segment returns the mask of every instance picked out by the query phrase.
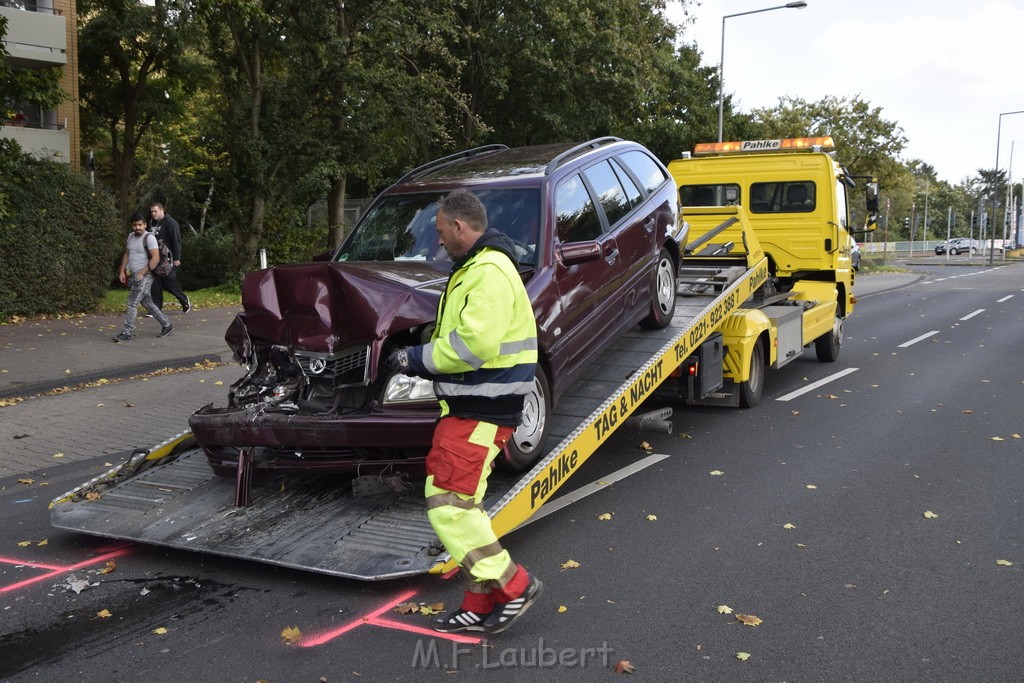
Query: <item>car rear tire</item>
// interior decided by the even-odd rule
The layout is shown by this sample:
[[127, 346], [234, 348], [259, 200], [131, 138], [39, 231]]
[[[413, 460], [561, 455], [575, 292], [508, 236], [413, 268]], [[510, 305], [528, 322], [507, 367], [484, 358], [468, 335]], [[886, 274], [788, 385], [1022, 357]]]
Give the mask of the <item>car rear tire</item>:
[[666, 248], [662, 248], [655, 268], [654, 281], [654, 287], [649, 315], [640, 322], [641, 327], [650, 329], [665, 328], [673, 318], [676, 304], [676, 271], [675, 264], [670, 253]]
[[765, 371], [763, 347], [759, 339], [752, 350], [749, 371], [749, 380], [738, 385], [739, 395], [739, 404], [741, 408], [752, 408], [760, 403], [764, 386]]
[[549, 383], [542, 365], [538, 364], [535, 377], [533, 390], [524, 398], [523, 423], [515, 429], [503, 452], [499, 453], [496, 459], [499, 468], [505, 471], [522, 472], [531, 468], [540, 458], [543, 453], [548, 429], [550, 408], [551, 408]]
[[817, 357], [820, 362], [835, 362], [838, 358], [842, 340], [842, 335], [843, 319], [837, 315], [834, 319], [834, 325], [831, 331], [815, 340], [815, 348]]

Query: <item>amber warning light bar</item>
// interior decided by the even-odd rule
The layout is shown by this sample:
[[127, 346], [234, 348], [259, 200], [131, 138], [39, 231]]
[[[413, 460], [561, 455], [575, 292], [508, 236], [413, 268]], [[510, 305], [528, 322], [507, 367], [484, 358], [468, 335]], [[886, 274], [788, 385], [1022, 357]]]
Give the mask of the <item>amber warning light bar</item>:
[[701, 155], [743, 152], [767, 152], [813, 150], [817, 148], [821, 150], [834, 150], [834, 140], [829, 136], [815, 137], [742, 141], [737, 141], [697, 144], [694, 149], [694, 155]]

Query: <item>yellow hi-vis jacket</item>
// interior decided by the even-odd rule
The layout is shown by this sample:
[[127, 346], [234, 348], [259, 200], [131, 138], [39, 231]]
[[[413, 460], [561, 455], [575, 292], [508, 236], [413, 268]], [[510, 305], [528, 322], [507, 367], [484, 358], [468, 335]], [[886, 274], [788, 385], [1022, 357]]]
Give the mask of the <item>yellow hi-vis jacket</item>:
[[434, 390], [441, 403], [441, 414], [481, 420], [500, 425], [517, 426], [521, 421], [524, 396], [532, 390], [538, 354], [534, 313], [513, 256], [514, 246], [504, 234], [490, 228], [454, 267], [439, 303], [435, 328], [430, 343], [409, 349], [409, 364], [416, 373], [434, 380]]

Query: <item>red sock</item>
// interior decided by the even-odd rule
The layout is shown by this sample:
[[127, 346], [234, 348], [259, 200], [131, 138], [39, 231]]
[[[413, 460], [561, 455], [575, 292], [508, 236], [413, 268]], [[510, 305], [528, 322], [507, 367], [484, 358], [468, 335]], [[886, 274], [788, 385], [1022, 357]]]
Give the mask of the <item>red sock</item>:
[[480, 593], [469, 591], [465, 591], [461, 609], [478, 613], [479, 614], [488, 614], [493, 610], [495, 601], [491, 593]]

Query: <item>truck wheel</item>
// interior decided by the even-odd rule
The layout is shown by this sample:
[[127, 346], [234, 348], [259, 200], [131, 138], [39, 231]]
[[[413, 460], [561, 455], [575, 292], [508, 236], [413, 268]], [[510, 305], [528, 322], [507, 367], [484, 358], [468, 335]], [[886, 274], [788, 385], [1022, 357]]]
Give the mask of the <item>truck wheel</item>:
[[763, 346], [758, 339], [752, 351], [750, 364], [748, 381], [738, 384], [739, 396], [739, 405], [743, 408], [752, 408], [760, 403], [764, 385], [765, 371]]
[[530, 469], [541, 457], [546, 439], [550, 406], [550, 393], [548, 380], [542, 366], [538, 363], [533, 390], [525, 397], [522, 424], [515, 429], [504, 451], [497, 456], [496, 462], [503, 471], [521, 472]]
[[676, 301], [676, 275], [675, 264], [668, 250], [662, 247], [655, 270], [654, 289], [652, 296], [650, 314], [640, 322], [641, 327], [652, 329], [666, 327], [673, 318]]
[[815, 340], [815, 349], [818, 360], [822, 362], [835, 362], [838, 358], [842, 340], [842, 335], [843, 319], [837, 315], [834, 320], [834, 325], [831, 331]]

